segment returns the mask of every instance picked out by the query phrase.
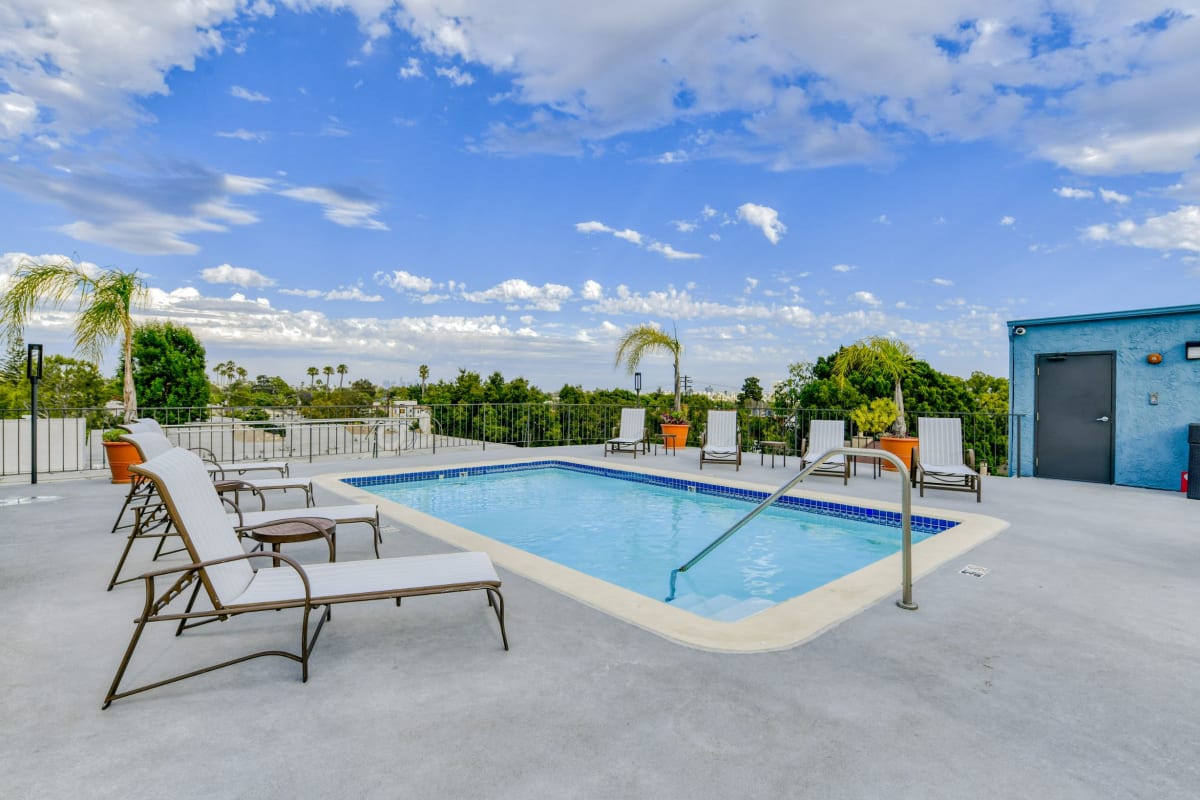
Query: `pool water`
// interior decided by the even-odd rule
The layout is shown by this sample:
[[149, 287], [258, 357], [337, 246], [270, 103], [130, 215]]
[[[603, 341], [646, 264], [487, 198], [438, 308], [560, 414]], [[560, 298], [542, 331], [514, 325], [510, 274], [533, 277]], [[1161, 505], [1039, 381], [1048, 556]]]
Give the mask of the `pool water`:
[[[360, 486], [385, 498], [660, 601], [668, 595], [670, 571], [683, 564], [752, 509], [756, 501], [706, 493], [711, 487], [675, 488], [562, 468], [547, 467], [510, 472], [429, 474], [428, 479]], [[691, 570], [679, 575], [674, 606], [714, 619], [734, 621], [821, 586], [900, 550], [901, 528], [775, 505], [770, 507]], [[913, 526], [913, 543], [932, 535]]]

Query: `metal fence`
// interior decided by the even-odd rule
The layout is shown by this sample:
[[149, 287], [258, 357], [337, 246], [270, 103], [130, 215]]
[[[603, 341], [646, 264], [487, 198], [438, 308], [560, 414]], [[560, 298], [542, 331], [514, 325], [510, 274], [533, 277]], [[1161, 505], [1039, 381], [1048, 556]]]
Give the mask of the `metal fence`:
[[[534, 447], [601, 443], [616, 434], [622, 406], [614, 404], [525, 403], [521, 404], [398, 405], [374, 407], [198, 408], [141, 408], [140, 416], [158, 419], [173, 442], [186, 448], [205, 447], [227, 462], [327, 457], [373, 458], [456, 448], [486, 448], [490, 445]], [[40, 408], [38, 427], [38, 471], [45, 473], [88, 471], [107, 467], [100, 435], [121, 418], [110, 409]], [[739, 419], [744, 450], [758, 450], [761, 442], [782, 442], [788, 454], [802, 454], [805, 436], [813, 419], [846, 419], [848, 437], [858, 434], [846, 409], [740, 410]], [[992, 474], [1007, 475], [1010, 441], [1018, 448], [1021, 415], [912, 412], [907, 415], [910, 431], [917, 432], [917, 416], [952, 416], [962, 419], [964, 445], [975, 450], [977, 460], [989, 463]], [[28, 411], [0, 411], [0, 476], [29, 472], [32, 448]], [[687, 414], [691, 425], [685, 445], [699, 445], [707, 412], [695, 408]], [[648, 412], [647, 427], [652, 439], [658, 435], [658, 421]]]

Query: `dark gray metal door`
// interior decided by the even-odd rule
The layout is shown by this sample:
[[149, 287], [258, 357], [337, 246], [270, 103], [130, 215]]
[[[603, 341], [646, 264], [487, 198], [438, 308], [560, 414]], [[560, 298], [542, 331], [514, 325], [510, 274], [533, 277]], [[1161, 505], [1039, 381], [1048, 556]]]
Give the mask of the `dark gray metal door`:
[[1035, 474], [1041, 477], [1105, 483], [1113, 483], [1114, 379], [1114, 353], [1086, 353], [1042, 355], [1037, 356], [1035, 451]]

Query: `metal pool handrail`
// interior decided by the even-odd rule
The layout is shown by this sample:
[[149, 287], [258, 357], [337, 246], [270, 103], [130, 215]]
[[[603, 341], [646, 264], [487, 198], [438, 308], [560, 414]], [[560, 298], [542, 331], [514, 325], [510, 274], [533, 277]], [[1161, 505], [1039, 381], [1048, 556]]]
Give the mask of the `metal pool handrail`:
[[670, 593], [664, 600], [669, 603], [675, 598], [677, 575], [693, 567], [740, 529], [834, 455], [871, 457], [885, 459], [893, 464], [901, 480], [902, 530], [902, 598], [895, 603], [899, 608], [915, 611], [918, 607], [912, 599], [911, 518], [911, 487], [908, 468], [897, 455], [878, 449], [841, 447], [825, 452], [708, 545], [685, 564], [670, 573]]

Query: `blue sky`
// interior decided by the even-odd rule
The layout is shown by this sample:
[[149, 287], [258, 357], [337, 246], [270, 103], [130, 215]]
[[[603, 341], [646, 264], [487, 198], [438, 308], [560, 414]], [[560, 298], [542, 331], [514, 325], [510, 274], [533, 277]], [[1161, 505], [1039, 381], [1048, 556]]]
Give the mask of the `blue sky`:
[[[154, 290], [145, 316], [185, 323], [199, 335], [212, 364], [232, 358], [251, 372], [306, 382], [305, 368], [346, 362], [350, 378], [413, 383], [421, 363], [448, 380], [461, 368], [527, 378], [544, 389], [630, 385], [612, 361], [620, 332], [644, 321], [675, 329], [684, 345], [684, 370], [698, 388], [735, 389], [751, 374], [770, 387], [795, 361], [812, 360], [865, 335], [899, 336], [939, 370], [1007, 374], [1006, 320], [1193, 303], [1200, 286], [1200, 8], [1193, 0], [1162, 7], [1144, 2], [864, 2], [855, 6], [787, 0], [619, 0], [595, 6], [538, 0], [275, 0], [211, 0], [169, 5], [152, 0], [16, 0], [0, 11], [0, 281], [22, 260], [64, 258], [144, 272]], [[66, 352], [71, 316], [47, 312], [26, 336]], [[670, 362], [653, 356], [642, 367], [647, 388], [670, 385]]]

